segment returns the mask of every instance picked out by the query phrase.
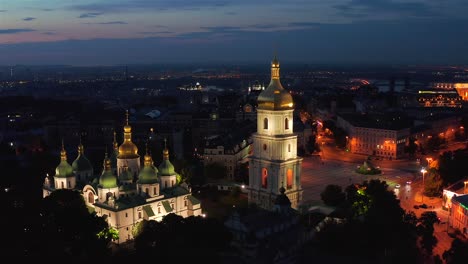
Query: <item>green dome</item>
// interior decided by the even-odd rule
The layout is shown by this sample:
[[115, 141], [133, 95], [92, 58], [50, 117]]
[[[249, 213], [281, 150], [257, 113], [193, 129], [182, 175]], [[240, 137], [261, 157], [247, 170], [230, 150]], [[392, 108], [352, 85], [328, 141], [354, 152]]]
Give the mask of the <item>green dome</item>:
[[158, 168], [159, 170], [159, 175], [162, 176], [168, 176], [175, 175], [176, 173], [174, 167], [170, 161], [168, 160], [163, 160], [161, 164], [160, 164]]
[[121, 172], [120, 177], [121, 180], [124, 181], [133, 181], [133, 175], [131, 171], [127, 168], [125, 171], [125, 169]]
[[83, 155], [80, 154], [73, 162], [72, 165], [73, 171], [86, 171], [93, 170], [93, 168], [90, 161]]
[[102, 187], [103, 188], [114, 188], [118, 186], [117, 184], [117, 180], [116, 176], [111, 172], [113, 171], [104, 171], [100, 178], [99, 183]]
[[139, 174], [139, 178], [138, 183], [143, 184], [153, 184], [158, 182], [157, 171], [154, 170], [152, 166], [145, 166], [140, 172]]
[[158, 182], [157, 172], [158, 172], [153, 163], [151, 156], [147, 153], [144, 157], [144, 166], [142, 170], [141, 171], [140, 170], [138, 183], [143, 184], [153, 184]]
[[117, 182], [117, 177], [113, 173], [110, 166], [110, 159], [107, 158], [107, 152], [106, 155], [104, 162], [104, 169], [102, 174], [99, 180], [99, 185], [103, 188], [113, 188], [118, 187]]
[[71, 165], [65, 160], [61, 160], [60, 164], [57, 166], [55, 176], [56, 177], [62, 178], [71, 177], [73, 176], [73, 169]]

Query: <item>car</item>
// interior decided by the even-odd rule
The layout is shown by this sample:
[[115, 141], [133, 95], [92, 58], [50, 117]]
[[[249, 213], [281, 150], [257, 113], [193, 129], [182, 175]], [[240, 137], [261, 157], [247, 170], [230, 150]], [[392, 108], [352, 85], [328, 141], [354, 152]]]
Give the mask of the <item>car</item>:
[[396, 184], [395, 188], [397, 188], [397, 189], [401, 187], [400, 184]]
[[414, 205], [413, 208], [415, 209], [419, 209], [419, 206], [418, 205]]
[[406, 185], [411, 185], [412, 183], [412, 181], [406, 181]]
[[427, 205], [423, 203], [424, 204], [419, 205], [420, 209], [421, 208], [427, 209], [429, 207]]

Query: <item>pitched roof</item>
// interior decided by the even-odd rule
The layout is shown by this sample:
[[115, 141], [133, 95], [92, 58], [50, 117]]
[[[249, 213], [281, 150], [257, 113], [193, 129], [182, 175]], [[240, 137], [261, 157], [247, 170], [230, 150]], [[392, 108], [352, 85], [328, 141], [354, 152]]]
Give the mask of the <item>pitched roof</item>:
[[164, 208], [167, 213], [169, 213], [173, 211], [173, 210], [168, 201], [163, 201], [162, 203]]
[[143, 206], [143, 209], [148, 216], [149, 217], [155, 216], [155, 215], [150, 205], [147, 205]]
[[200, 201], [198, 199], [191, 195], [190, 195], [187, 197], [189, 201], [190, 201], [192, 205], [200, 204]]

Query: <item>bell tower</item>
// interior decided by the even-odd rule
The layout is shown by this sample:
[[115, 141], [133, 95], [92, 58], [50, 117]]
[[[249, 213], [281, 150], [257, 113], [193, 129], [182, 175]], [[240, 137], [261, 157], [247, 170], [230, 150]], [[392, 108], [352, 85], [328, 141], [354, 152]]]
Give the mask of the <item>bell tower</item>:
[[301, 170], [302, 158], [297, 156], [297, 136], [293, 132], [293, 117], [294, 105], [292, 97], [282, 86], [280, 80], [280, 64], [276, 55], [271, 64], [271, 80], [269, 85], [258, 97], [257, 120], [257, 132], [253, 134], [253, 153], [249, 158], [250, 163], [249, 168], [249, 184], [248, 193], [249, 203], [254, 203], [262, 208], [270, 210], [274, 209], [274, 203], [277, 196], [281, 194], [280, 189], [284, 188], [284, 194], [290, 199], [292, 208], [297, 208], [302, 200], [301, 175]]

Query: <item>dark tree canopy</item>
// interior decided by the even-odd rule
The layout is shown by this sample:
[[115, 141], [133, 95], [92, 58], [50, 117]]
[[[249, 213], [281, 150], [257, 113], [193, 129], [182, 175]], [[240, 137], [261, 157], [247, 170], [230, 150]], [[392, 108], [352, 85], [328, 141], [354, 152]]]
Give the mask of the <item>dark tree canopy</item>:
[[186, 218], [173, 214], [168, 214], [159, 222], [153, 220], [147, 221], [143, 221], [139, 233], [135, 239], [135, 245], [137, 257], [144, 259], [154, 257], [160, 257], [164, 258], [175, 257], [180, 261], [191, 261], [202, 260], [208, 263], [218, 263], [221, 259], [221, 253], [228, 248], [231, 238], [231, 234], [219, 220], [213, 218], [191, 217]]
[[87, 259], [93, 256], [102, 256], [109, 253], [108, 248], [111, 237], [105, 235], [100, 237], [98, 234], [105, 234], [109, 229], [107, 222], [101, 217], [89, 213], [82, 196], [79, 192], [73, 190], [61, 189], [53, 192], [43, 200], [43, 213], [42, 211], [43, 227], [41, 237], [48, 238], [43, 240], [43, 247], [42, 251], [44, 255], [71, 257], [75, 257]]
[[335, 185], [327, 185], [325, 189], [321, 194], [321, 198], [326, 205], [333, 206], [337, 206], [342, 204], [345, 200], [345, 194], [342, 190], [341, 186]]

